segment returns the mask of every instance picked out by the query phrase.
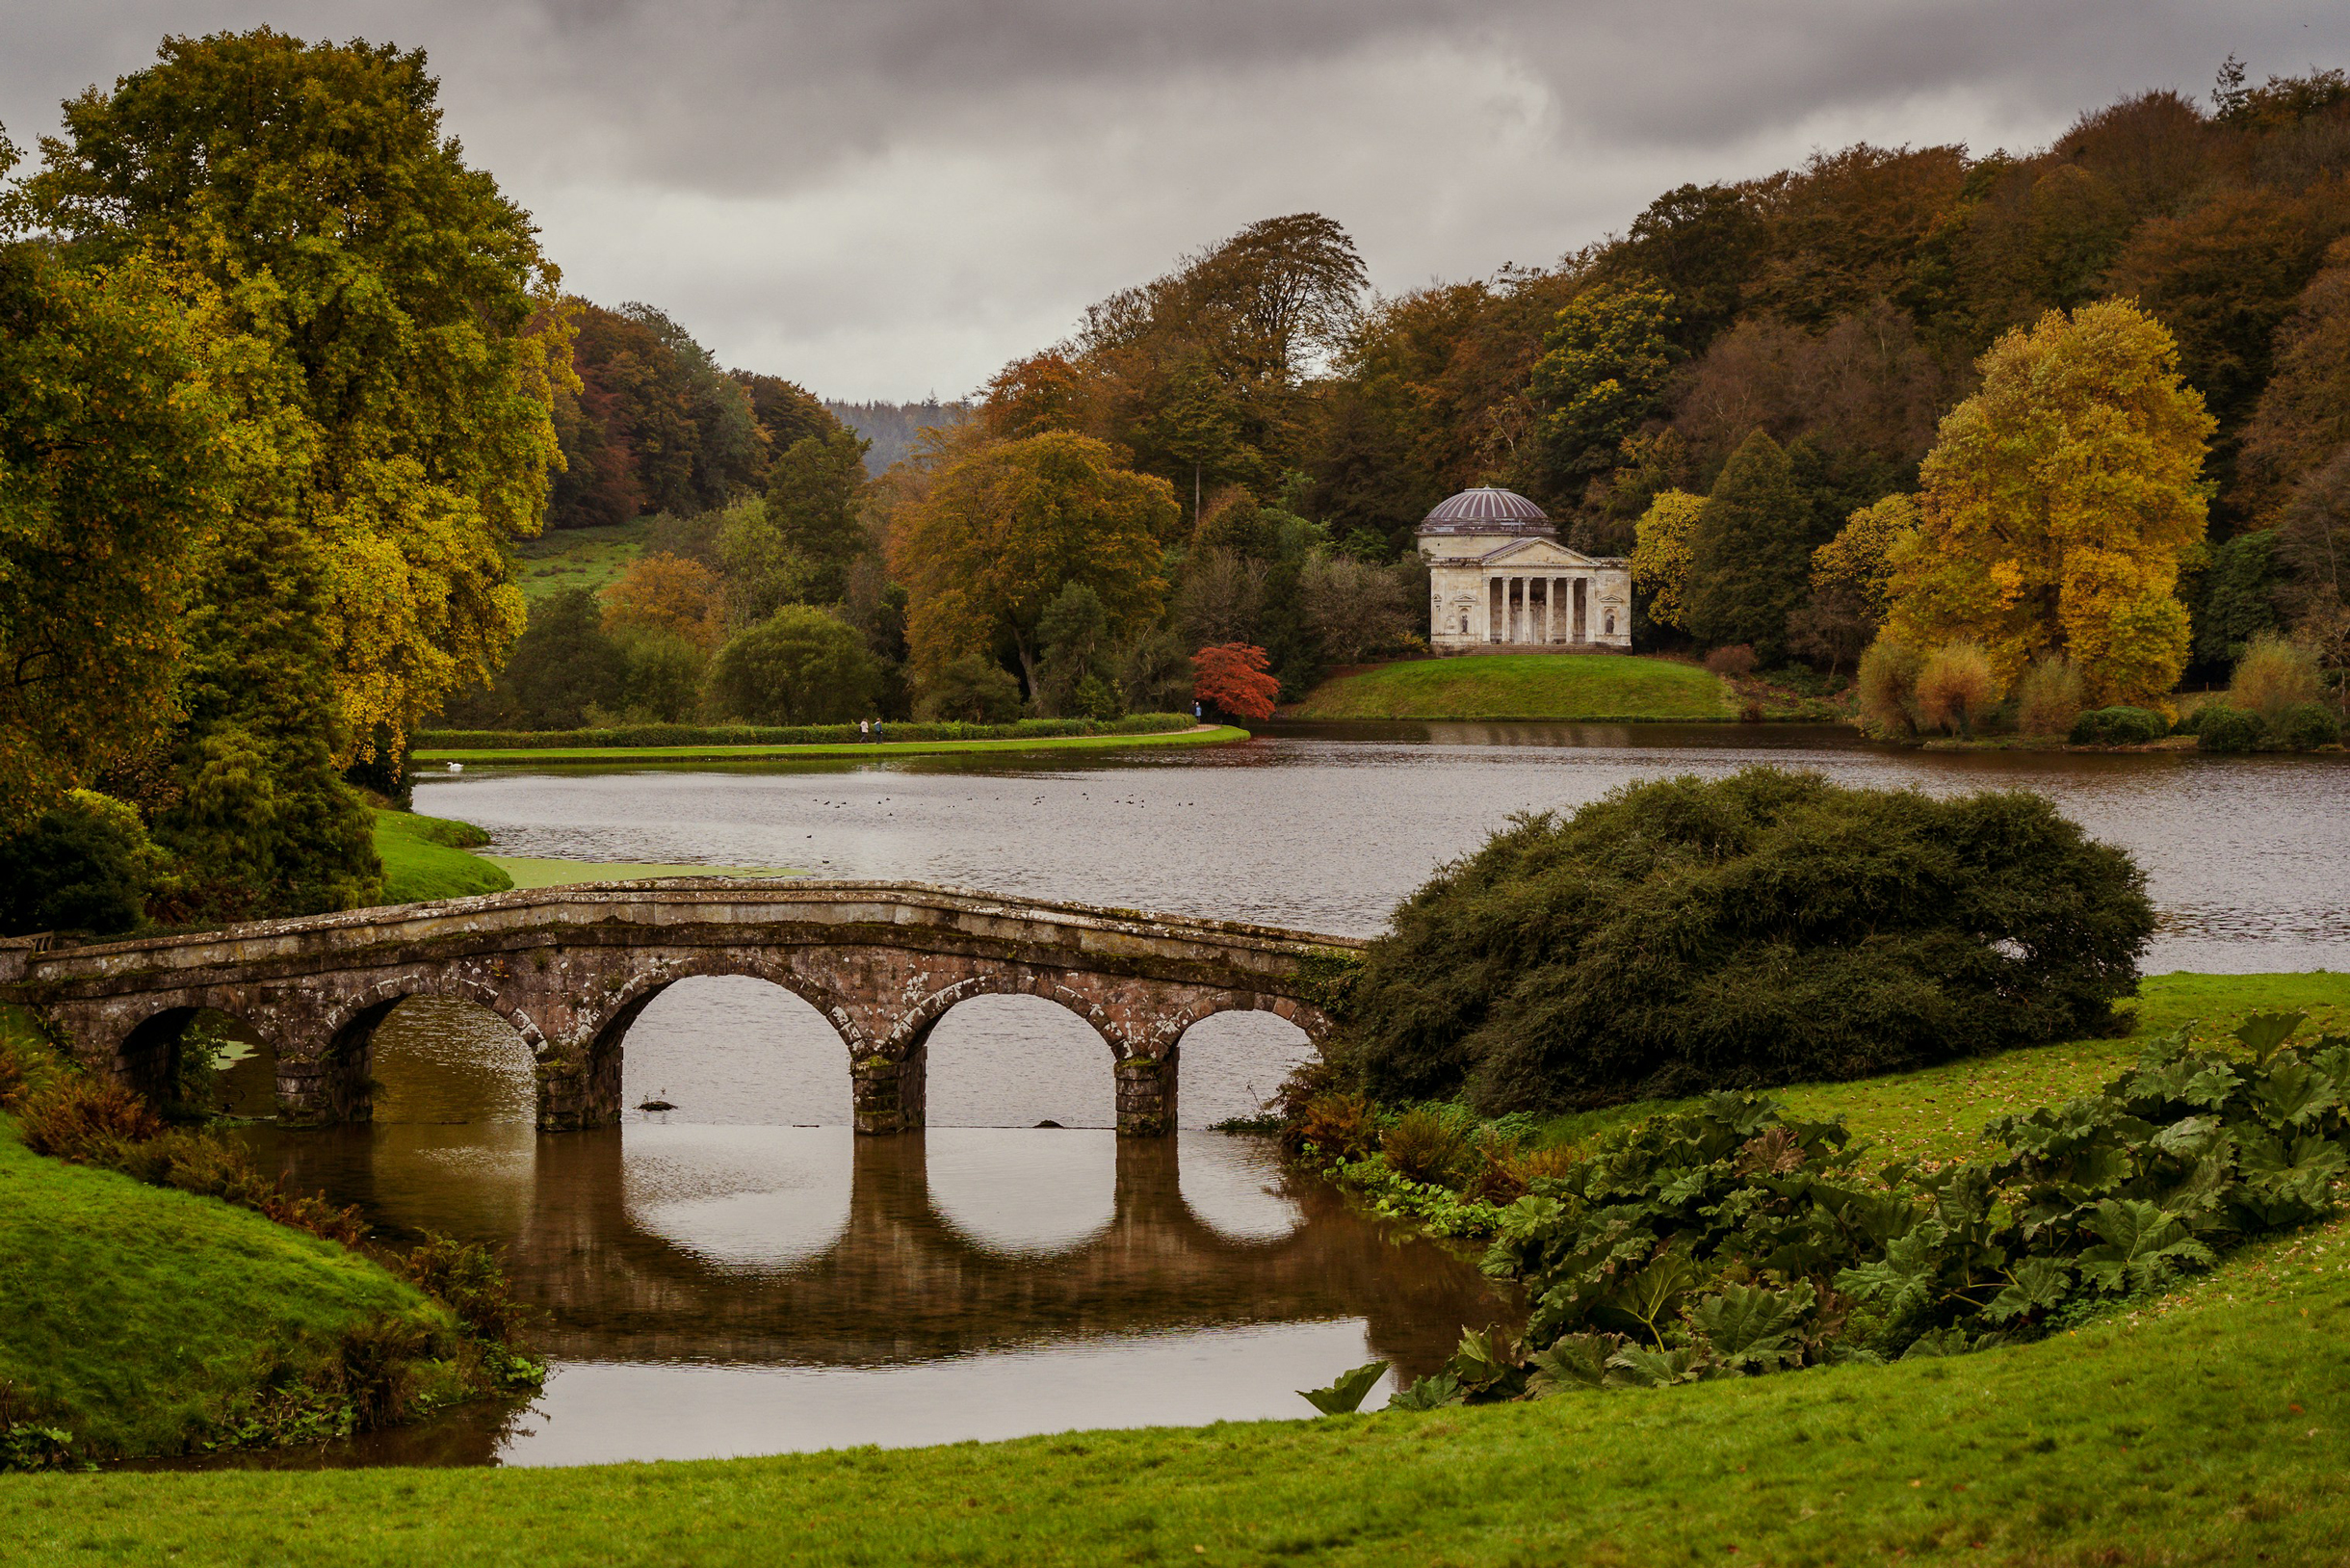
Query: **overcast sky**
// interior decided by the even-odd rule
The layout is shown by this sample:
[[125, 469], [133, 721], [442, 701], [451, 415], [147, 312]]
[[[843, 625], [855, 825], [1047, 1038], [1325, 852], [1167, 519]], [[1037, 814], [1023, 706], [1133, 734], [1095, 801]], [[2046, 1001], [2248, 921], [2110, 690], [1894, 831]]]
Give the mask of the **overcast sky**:
[[1086, 304], [1263, 216], [1318, 209], [1346, 225], [1382, 291], [1541, 262], [1625, 226], [1652, 196], [1677, 183], [1759, 175], [1848, 141], [2024, 148], [2046, 144], [2083, 109], [2156, 86], [2203, 95], [2231, 50], [2261, 75], [2350, 63], [2341, 0], [1198, 0], [1187, 5], [991, 0], [0, 0], [0, 119], [21, 145], [55, 127], [60, 99], [149, 63], [161, 36], [268, 24], [307, 37], [361, 37], [426, 48], [442, 84], [447, 126], [536, 219], [570, 289], [606, 304], [638, 298], [663, 305], [728, 363], [793, 377], [825, 397], [900, 399], [968, 394], [1005, 361], [1066, 335]]

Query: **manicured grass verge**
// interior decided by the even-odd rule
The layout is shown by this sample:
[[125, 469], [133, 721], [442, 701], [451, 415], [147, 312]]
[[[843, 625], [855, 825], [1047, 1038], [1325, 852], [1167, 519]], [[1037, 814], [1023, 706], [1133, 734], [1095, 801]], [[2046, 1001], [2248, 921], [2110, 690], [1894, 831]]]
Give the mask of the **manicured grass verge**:
[[696, 763], [812, 758], [851, 758], [962, 753], [1086, 750], [1145, 745], [1214, 744], [1248, 739], [1248, 731], [1231, 726], [1204, 726], [1172, 732], [979, 740], [859, 742], [782, 745], [716, 745], [421, 749], [412, 754], [418, 767], [445, 764], [524, 766], [575, 763]]
[[1303, 720], [1450, 719], [1625, 721], [1729, 719], [1737, 712], [1721, 679], [1698, 666], [1633, 655], [1480, 655], [1409, 661], [1372, 667], [1325, 681], [1281, 716]]
[[243, 1418], [275, 1376], [298, 1378], [336, 1354], [345, 1333], [392, 1317], [445, 1326], [446, 1315], [413, 1288], [359, 1255], [222, 1201], [144, 1185], [127, 1177], [35, 1155], [20, 1144], [13, 1118], [0, 1113], [0, 1376], [32, 1405], [36, 1424], [68, 1429], [80, 1453], [170, 1454]]
[[2340, 1224], [2250, 1252], [2180, 1294], [2047, 1342], [1955, 1359], [1820, 1370], [1665, 1390], [1564, 1394], [1536, 1403], [1188, 1429], [1084, 1433], [993, 1445], [586, 1469], [61, 1476], [0, 1478], [0, 1536], [31, 1562], [457, 1564], [1341, 1562], [1349, 1564], [2032, 1563], [2340, 1563], [2350, 1532], [2350, 1476], [2338, 1453], [2350, 1414], [2350, 1230]]
[[384, 902], [392, 904], [454, 898], [507, 890], [515, 884], [505, 870], [466, 850], [488, 843], [490, 836], [473, 824], [397, 811], [378, 810], [375, 814], [374, 843], [384, 869]]

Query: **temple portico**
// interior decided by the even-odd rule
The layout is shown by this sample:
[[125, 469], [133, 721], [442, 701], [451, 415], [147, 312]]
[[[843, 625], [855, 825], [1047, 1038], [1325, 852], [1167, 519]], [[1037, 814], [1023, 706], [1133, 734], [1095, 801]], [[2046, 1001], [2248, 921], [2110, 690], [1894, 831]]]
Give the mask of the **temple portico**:
[[1462, 492], [1433, 510], [1418, 530], [1420, 546], [1430, 566], [1431, 646], [1436, 652], [1630, 650], [1630, 567], [1621, 558], [1590, 558], [1559, 544], [1551, 521], [1534, 504], [1508, 490], [1482, 488]]

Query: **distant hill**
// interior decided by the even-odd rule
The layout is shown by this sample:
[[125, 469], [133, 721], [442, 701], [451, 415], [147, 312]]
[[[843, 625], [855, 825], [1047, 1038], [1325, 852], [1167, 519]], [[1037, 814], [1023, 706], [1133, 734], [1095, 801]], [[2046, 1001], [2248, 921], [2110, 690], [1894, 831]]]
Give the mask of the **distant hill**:
[[952, 422], [967, 409], [968, 405], [932, 400], [916, 403], [852, 403], [826, 401], [822, 405], [838, 419], [873, 444], [866, 459], [868, 472], [875, 477], [910, 455], [921, 429]]

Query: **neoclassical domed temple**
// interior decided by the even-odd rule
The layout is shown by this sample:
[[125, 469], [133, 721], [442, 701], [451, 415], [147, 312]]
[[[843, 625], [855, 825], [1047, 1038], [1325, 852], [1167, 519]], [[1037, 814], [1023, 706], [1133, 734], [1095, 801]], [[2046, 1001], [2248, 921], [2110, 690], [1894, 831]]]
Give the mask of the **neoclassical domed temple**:
[[1431, 648], [1438, 653], [1630, 650], [1631, 581], [1628, 562], [1620, 558], [1590, 558], [1559, 544], [1554, 524], [1536, 504], [1512, 491], [1489, 486], [1467, 489], [1433, 508], [1415, 533], [1431, 573]]

